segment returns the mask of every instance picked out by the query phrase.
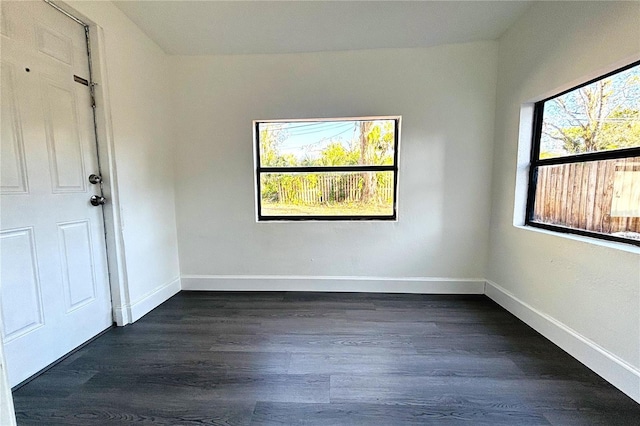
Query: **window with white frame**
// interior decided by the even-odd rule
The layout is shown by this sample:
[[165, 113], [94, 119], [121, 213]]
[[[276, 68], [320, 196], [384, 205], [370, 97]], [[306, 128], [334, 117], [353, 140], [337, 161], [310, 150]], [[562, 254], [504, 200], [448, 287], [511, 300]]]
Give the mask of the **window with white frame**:
[[374, 117], [327, 119], [267, 120], [254, 122], [256, 169], [257, 216], [259, 221], [288, 220], [397, 220], [398, 153], [400, 116], [389, 117]]

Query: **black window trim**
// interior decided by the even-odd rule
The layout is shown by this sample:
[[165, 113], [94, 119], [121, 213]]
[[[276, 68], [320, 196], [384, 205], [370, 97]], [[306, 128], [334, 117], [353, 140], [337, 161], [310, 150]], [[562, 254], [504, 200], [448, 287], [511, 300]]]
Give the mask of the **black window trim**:
[[[325, 118], [266, 120], [254, 120], [254, 133], [256, 176], [257, 222], [290, 221], [397, 221], [397, 213], [399, 141], [400, 126], [401, 116], [368, 116], [364, 117]], [[285, 167], [261, 167], [260, 154], [259, 125], [263, 123], [330, 121], [373, 121], [380, 120], [394, 121], [394, 165], [364, 165], [342, 166], [307, 166]], [[389, 215], [290, 215], [282, 216], [262, 215], [260, 174], [273, 173], [322, 173], [345, 172], [379, 172], [381, 171], [393, 171], [393, 213]]]
[[548, 101], [639, 65], [640, 61], [637, 61], [549, 97], [534, 103], [532, 142], [531, 149], [525, 219], [525, 225], [533, 227], [561, 233], [568, 233], [605, 240], [640, 246], [640, 240], [619, 237], [612, 235], [563, 226], [537, 222], [533, 221], [538, 172], [538, 168], [543, 166], [607, 160], [640, 156], [640, 147], [627, 148], [604, 151], [570, 155], [559, 157], [540, 159], [540, 145], [542, 132], [544, 104]]

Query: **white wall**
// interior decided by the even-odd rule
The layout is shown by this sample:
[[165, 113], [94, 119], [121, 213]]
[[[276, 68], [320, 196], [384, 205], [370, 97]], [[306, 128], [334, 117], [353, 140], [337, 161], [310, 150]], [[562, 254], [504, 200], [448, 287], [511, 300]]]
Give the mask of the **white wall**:
[[[173, 162], [173, 140], [171, 136], [171, 106], [168, 56], [110, 2], [93, 2], [71, 1], [66, 3], [103, 29], [104, 57], [100, 58], [106, 65], [106, 72], [99, 90], [107, 89], [106, 100], [110, 105], [110, 128], [117, 173], [117, 193], [119, 197], [122, 240], [124, 279], [128, 284], [123, 299], [116, 303], [116, 311], [124, 318], [123, 322], [134, 321], [180, 290], [175, 213]], [[110, 141], [100, 140], [103, 146]]]
[[[523, 216], [526, 185], [526, 166], [516, 170], [516, 162], [528, 163], [531, 109], [526, 110], [523, 115], [520, 157], [518, 156], [519, 122], [520, 107], [523, 103], [538, 100], [640, 58], [640, 2], [538, 2], [511, 28], [500, 38], [498, 85], [495, 132], [496, 136], [493, 176], [493, 197], [489, 270], [487, 276], [497, 287], [490, 283], [489, 290], [513, 309], [519, 309], [534, 322], [538, 321], [542, 329], [554, 323], [557, 329], [548, 328], [549, 334], [560, 333], [552, 339], [640, 402], [640, 251], [629, 247], [626, 251], [610, 247], [615, 245], [595, 244], [583, 238], [574, 238], [514, 227], [514, 210], [517, 224]], [[516, 197], [516, 175], [523, 179]]]
[[[488, 237], [490, 185], [497, 49], [494, 41], [420, 49], [402, 49], [280, 55], [249, 55], [206, 57], [171, 57], [174, 80], [174, 110], [177, 150], [176, 186], [178, 230], [184, 288], [199, 288], [379, 290], [394, 291], [401, 287], [425, 290], [429, 280], [484, 278]], [[402, 114], [399, 184], [399, 222], [255, 223], [255, 207], [252, 120], [267, 119], [334, 117]], [[361, 281], [350, 286], [350, 280], [307, 285], [310, 277], [419, 277], [416, 283]], [[279, 279], [260, 280], [266, 276], [303, 277], [283, 284]]]

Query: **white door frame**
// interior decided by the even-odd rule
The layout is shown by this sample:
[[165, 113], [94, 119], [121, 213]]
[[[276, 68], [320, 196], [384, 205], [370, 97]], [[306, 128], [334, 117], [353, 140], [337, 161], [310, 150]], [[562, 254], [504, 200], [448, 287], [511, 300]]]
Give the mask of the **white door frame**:
[[98, 149], [99, 161], [103, 179], [103, 192], [108, 201], [103, 207], [105, 228], [105, 234], [113, 315], [114, 320], [118, 326], [124, 326], [132, 321], [122, 226], [120, 201], [118, 189], [117, 170], [111, 113], [103, 29], [95, 24], [89, 24], [89, 46], [91, 51], [92, 73], [93, 82], [97, 83], [95, 87], [95, 105], [96, 136]]
[[132, 321], [122, 227], [120, 203], [118, 190], [117, 171], [111, 114], [111, 109], [103, 29], [86, 17], [61, 1], [43, 0], [54, 7], [82, 22], [89, 27], [89, 58], [91, 69], [91, 79], [94, 84], [96, 137], [99, 165], [103, 181], [103, 194], [107, 200], [107, 204], [103, 205], [106, 249], [107, 255], [113, 320], [119, 326], [124, 326]]

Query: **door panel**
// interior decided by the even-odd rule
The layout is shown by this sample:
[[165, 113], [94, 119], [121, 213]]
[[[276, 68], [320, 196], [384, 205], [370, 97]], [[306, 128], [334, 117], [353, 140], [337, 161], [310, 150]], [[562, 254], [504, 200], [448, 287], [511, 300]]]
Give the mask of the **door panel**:
[[44, 325], [41, 294], [38, 270], [37, 266], [35, 245], [32, 228], [24, 229], [1, 231], [0, 236], [0, 265], [2, 269], [3, 322], [5, 343], [10, 341]]
[[77, 111], [73, 89], [68, 83], [67, 88], [45, 76], [42, 81], [44, 118], [50, 170], [53, 188], [53, 192], [85, 192], [85, 176], [80, 141]]
[[1, 86], [3, 90], [1, 102], [1, 135], [2, 141], [0, 155], [0, 183], [1, 181], [0, 193], [28, 193], [27, 184], [26, 169], [24, 157], [24, 148], [21, 125], [21, 121], [18, 115], [16, 98], [15, 97], [15, 65], [2, 62], [0, 71], [1, 77]]
[[96, 150], [92, 107], [89, 87], [74, 81], [74, 75], [90, 80], [84, 27], [41, 1], [3, 2], [1, 19], [2, 49], [0, 56], [2, 75], [0, 90], [2, 113], [2, 171], [0, 178], [2, 215], [0, 219], [0, 245], [1, 249], [0, 292], [4, 326], [2, 332], [10, 384], [14, 386], [110, 326], [112, 319], [107, 269], [102, 208], [90, 206], [89, 200], [92, 195], [101, 195], [100, 186], [88, 183], [88, 174], [99, 173]]
[[41, 24], [37, 24], [36, 30], [37, 38], [37, 46], [39, 51], [48, 55], [68, 65], [73, 65], [73, 44], [71, 39]]
[[92, 246], [89, 221], [72, 222], [58, 225], [59, 239], [61, 245], [60, 250], [62, 257], [63, 284], [65, 288], [65, 295], [67, 312], [85, 305], [95, 299], [95, 278]]

